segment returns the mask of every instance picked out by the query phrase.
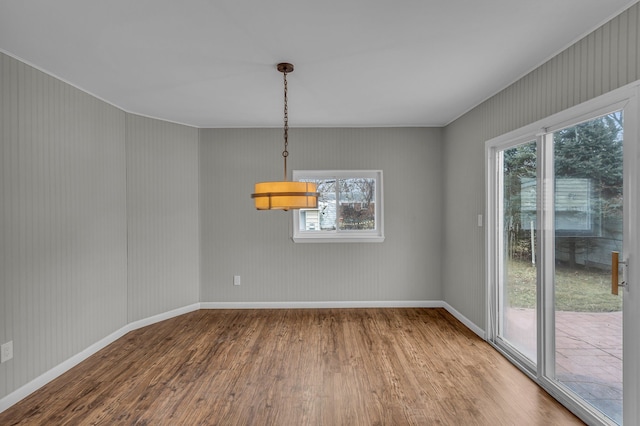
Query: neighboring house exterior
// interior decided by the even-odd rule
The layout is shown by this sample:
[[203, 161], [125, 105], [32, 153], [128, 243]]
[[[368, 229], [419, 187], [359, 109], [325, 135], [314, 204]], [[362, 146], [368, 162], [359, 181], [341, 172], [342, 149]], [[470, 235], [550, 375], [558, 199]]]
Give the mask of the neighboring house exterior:
[[[583, 178], [557, 178], [555, 186], [555, 202], [556, 248], [556, 258], [564, 262], [605, 269], [610, 268], [611, 251], [622, 251], [621, 216], [613, 214], [605, 215], [601, 207], [605, 202], [594, 189], [593, 179]], [[532, 178], [523, 178], [521, 182], [520, 203], [521, 230], [537, 230], [536, 217], [536, 181]]]

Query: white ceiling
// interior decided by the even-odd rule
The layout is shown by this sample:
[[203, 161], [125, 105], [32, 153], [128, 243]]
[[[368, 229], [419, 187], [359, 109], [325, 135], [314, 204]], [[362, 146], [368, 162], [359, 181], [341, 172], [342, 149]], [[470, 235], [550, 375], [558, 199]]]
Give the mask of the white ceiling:
[[282, 75], [274, 67], [279, 62], [293, 62], [296, 70], [288, 76], [290, 126], [444, 126], [553, 56], [637, 1], [619, 0], [188, 0], [0, 0], [0, 50], [82, 89], [129, 112], [199, 127], [277, 127], [282, 125]]

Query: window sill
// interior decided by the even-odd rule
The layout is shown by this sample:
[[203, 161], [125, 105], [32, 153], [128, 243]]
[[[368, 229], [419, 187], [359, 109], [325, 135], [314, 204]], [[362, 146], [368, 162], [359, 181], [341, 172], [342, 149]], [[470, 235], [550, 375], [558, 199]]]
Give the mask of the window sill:
[[363, 235], [359, 235], [337, 236], [335, 234], [331, 235], [318, 236], [320, 235], [306, 236], [296, 235], [291, 238], [296, 243], [382, 243], [386, 237], [378, 235], [371, 235], [367, 236]]

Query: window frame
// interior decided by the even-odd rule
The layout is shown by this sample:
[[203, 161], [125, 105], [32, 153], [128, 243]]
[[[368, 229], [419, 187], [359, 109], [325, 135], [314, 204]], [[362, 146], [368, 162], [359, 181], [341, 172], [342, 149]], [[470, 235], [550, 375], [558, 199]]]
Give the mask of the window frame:
[[382, 170], [293, 170], [292, 178], [294, 182], [303, 179], [326, 179], [333, 178], [337, 179], [364, 178], [375, 179], [375, 228], [372, 230], [340, 230], [336, 228], [334, 231], [300, 230], [300, 210], [313, 210], [311, 209], [301, 209], [293, 211], [292, 232], [292, 240], [297, 243], [355, 243], [360, 242], [368, 243], [383, 242], [385, 238], [384, 234], [383, 201], [383, 174]]

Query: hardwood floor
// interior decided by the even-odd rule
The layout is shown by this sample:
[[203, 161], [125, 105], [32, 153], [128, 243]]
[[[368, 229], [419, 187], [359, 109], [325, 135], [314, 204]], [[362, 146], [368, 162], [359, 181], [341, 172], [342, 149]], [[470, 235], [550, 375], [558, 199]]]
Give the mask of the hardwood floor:
[[561, 425], [582, 423], [500, 355], [443, 309], [397, 309], [215, 310], [200, 310], [131, 332], [1, 414], [0, 425], [117, 424], [160, 425], [430, 425]]

